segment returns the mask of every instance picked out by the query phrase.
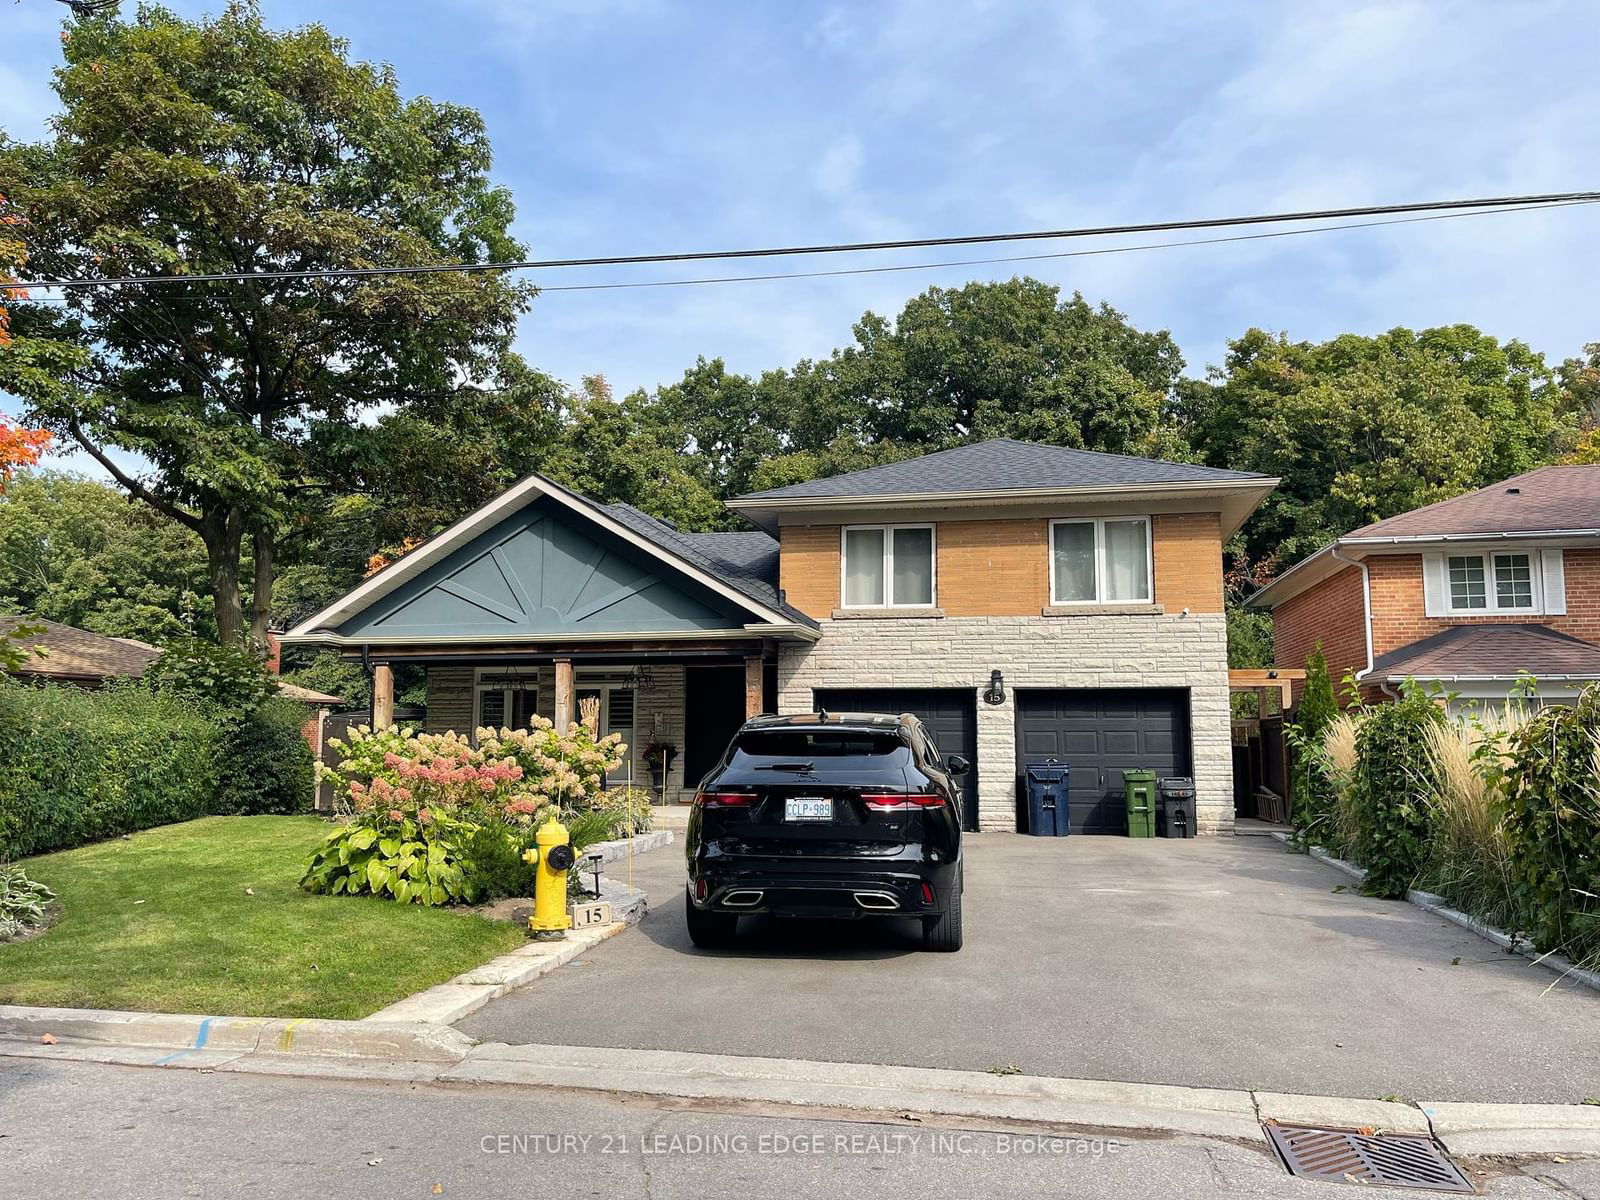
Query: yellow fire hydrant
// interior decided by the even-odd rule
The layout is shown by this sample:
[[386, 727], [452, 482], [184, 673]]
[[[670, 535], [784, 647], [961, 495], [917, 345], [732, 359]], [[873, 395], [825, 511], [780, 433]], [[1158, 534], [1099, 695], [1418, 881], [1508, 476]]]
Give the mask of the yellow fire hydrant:
[[542, 940], [561, 940], [569, 926], [567, 873], [576, 860], [569, 842], [569, 832], [559, 820], [552, 806], [548, 819], [536, 831], [536, 848], [524, 852], [524, 862], [536, 863], [534, 915], [528, 921], [535, 938]]

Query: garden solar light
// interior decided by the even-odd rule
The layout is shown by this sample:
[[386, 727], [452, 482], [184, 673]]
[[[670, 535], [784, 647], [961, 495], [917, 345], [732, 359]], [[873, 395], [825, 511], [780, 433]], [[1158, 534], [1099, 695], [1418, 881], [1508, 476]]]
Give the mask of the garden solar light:
[[600, 869], [603, 862], [603, 855], [599, 853], [591, 853], [587, 858], [594, 876], [594, 885], [593, 894], [597, 900], [601, 896], [600, 875]]

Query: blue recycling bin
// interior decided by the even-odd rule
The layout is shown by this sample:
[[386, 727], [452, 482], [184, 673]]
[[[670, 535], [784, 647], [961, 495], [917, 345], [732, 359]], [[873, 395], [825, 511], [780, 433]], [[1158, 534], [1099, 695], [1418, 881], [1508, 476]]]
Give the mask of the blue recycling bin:
[[1033, 836], [1054, 837], [1066, 836], [1070, 833], [1068, 791], [1069, 767], [1052, 758], [1042, 762], [1029, 764], [1026, 769], [1026, 784], [1028, 803], [1028, 833]]

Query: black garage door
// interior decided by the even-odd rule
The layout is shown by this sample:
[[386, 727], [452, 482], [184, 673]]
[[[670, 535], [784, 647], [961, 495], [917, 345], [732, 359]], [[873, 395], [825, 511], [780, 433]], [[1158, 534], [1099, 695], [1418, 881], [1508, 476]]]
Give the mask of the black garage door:
[[1126, 818], [1122, 773], [1126, 769], [1149, 768], [1159, 777], [1190, 774], [1189, 700], [1187, 691], [1147, 689], [1018, 691], [1017, 698], [1019, 793], [1025, 765], [1052, 757], [1069, 766], [1069, 818], [1073, 832], [1126, 833]]
[[970, 830], [977, 829], [977, 768], [975, 691], [970, 689], [815, 689], [813, 702], [821, 709], [836, 712], [910, 713], [920, 719], [932, 735], [941, 755], [960, 754], [971, 763], [970, 771], [958, 780], [962, 796], [963, 827]]

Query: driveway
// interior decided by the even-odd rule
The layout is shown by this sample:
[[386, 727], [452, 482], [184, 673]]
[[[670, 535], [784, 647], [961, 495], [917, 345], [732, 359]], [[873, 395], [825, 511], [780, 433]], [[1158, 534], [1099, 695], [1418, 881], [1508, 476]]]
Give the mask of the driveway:
[[1261, 837], [1147, 841], [1083, 836], [1049, 840], [991, 833], [967, 840], [966, 947], [955, 956], [920, 952], [916, 925], [896, 922], [810, 923], [746, 917], [735, 949], [711, 954], [691, 947], [682, 918], [682, 857], [677, 845], [635, 859], [634, 881], [650, 893], [653, 910], [640, 925], [465, 1020], [460, 1028], [483, 1040], [615, 1046], [982, 1070], [1015, 1067], [1032, 1074], [1373, 1097], [1391, 1094], [1434, 1099], [1572, 1102], [1600, 1094], [1600, 993], [1578, 986], [1405, 903], [1363, 899], [1344, 875]]

